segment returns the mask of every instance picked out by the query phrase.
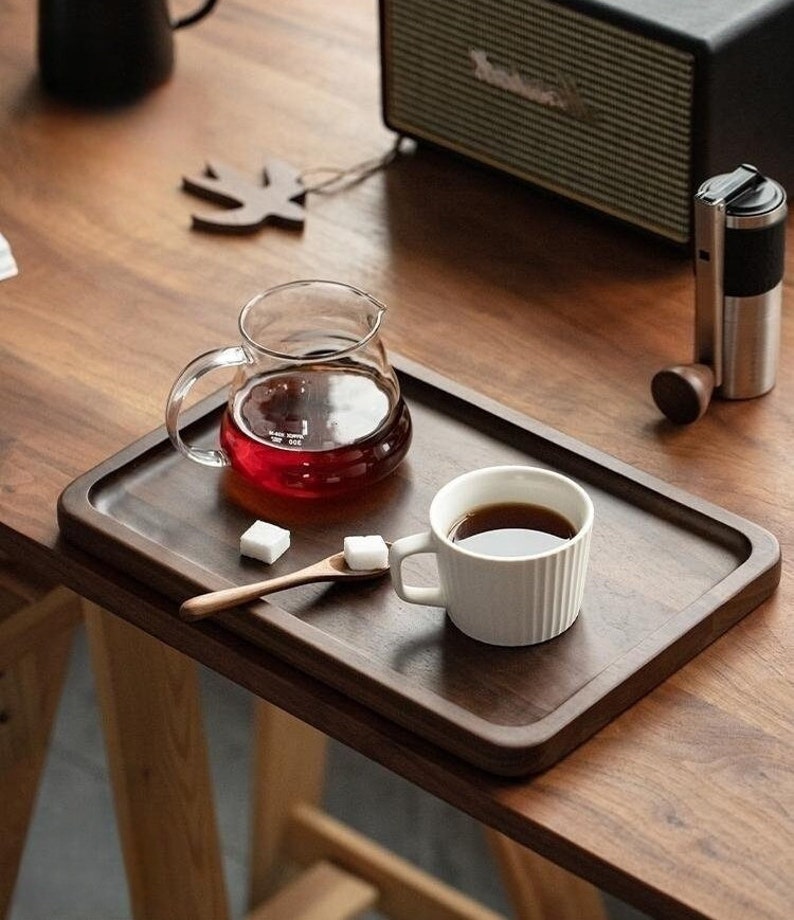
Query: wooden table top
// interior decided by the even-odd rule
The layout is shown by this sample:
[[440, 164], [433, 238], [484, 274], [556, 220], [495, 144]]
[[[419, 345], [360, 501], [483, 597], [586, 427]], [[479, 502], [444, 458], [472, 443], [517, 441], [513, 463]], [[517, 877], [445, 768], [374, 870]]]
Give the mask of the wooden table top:
[[[784, 321], [781, 366], [773, 393], [746, 403], [716, 402], [696, 425], [678, 429], [661, 420], [648, 391], [654, 371], [691, 353], [694, 286], [688, 255], [436, 151], [408, 151], [385, 170], [332, 195], [310, 194], [303, 231], [266, 227], [250, 236], [216, 235], [190, 230], [190, 214], [212, 207], [182, 192], [180, 180], [216, 158], [255, 178], [269, 155], [303, 168], [352, 165], [387, 152], [394, 139], [380, 121], [377, 11], [375, 3], [224, 0], [210, 19], [177, 35], [177, 67], [172, 81], [133, 106], [99, 112], [73, 108], [42, 96], [35, 76], [35, 4], [4, 4], [0, 39], [0, 231], [11, 244], [21, 274], [0, 284], [0, 547], [71, 584], [94, 599], [460, 807], [649, 912], [667, 917], [788, 918], [794, 898], [794, 570], [786, 555], [794, 539], [794, 474], [788, 450], [794, 424], [794, 329]], [[176, 620], [174, 606], [125, 576], [105, 569], [59, 540], [55, 501], [69, 481], [161, 423], [165, 397], [176, 373], [197, 353], [236, 339], [236, 312], [254, 292], [301, 277], [328, 277], [366, 288], [390, 306], [384, 340], [394, 350], [638, 468], [763, 525], [781, 540], [784, 573], [777, 593], [684, 668], [556, 766], [535, 778], [499, 780], [455, 760], [208, 623], [191, 627]]]

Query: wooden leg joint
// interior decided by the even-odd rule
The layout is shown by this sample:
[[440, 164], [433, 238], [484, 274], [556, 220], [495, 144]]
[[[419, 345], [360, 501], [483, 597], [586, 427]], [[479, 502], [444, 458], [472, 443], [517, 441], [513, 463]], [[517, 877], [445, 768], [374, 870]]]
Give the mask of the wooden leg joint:
[[285, 840], [286, 858], [304, 865], [326, 860], [374, 886], [378, 892], [377, 909], [392, 920], [505, 920], [501, 916], [333, 818], [311, 804], [301, 803], [295, 807]]
[[329, 862], [321, 861], [310, 867], [281, 889], [265, 903], [248, 915], [247, 920], [351, 920], [375, 905], [378, 899], [378, 890], [371, 884]]

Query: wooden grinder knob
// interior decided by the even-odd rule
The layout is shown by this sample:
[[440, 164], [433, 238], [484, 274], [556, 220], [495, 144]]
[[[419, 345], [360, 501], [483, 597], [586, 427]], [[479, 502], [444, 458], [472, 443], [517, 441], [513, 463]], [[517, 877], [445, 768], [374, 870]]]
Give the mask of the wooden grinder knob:
[[689, 424], [700, 418], [708, 407], [714, 387], [714, 377], [711, 367], [701, 364], [671, 366], [656, 373], [652, 380], [651, 391], [656, 405], [669, 420], [677, 424]]

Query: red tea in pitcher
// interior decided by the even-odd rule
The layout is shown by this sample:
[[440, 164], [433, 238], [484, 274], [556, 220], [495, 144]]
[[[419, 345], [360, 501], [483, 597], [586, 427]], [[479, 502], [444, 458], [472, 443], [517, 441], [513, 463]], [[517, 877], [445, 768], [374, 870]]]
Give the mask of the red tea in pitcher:
[[220, 440], [233, 468], [260, 487], [287, 496], [319, 498], [332, 496], [376, 482], [394, 470], [410, 447], [411, 427], [409, 412], [402, 398], [397, 400], [381, 386], [380, 378], [363, 370], [331, 365], [313, 364], [252, 379], [246, 387], [237, 391], [222, 421]]
[[[241, 344], [218, 347], [197, 357], [182, 370], [171, 388], [166, 405], [166, 426], [171, 442], [182, 455], [199, 464], [214, 468], [232, 466], [256, 486], [288, 497], [319, 498], [345, 493], [370, 485], [393, 471], [404, 457], [411, 442], [411, 418], [401, 394], [398, 376], [390, 365], [379, 332], [387, 308], [364, 291], [333, 281], [308, 280], [288, 283], [264, 291], [247, 302], [239, 316]], [[220, 447], [209, 449], [185, 443], [179, 427], [183, 402], [197, 380], [212, 370], [237, 367], [222, 423]]]

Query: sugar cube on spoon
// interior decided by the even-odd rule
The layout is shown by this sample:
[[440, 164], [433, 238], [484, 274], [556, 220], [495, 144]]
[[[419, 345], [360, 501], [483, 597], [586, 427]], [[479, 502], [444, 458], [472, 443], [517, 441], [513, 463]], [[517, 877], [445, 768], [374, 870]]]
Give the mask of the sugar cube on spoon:
[[344, 538], [344, 557], [348, 568], [355, 571], [381, 569], [388, 566], [388, 546], [380, 535], [370, 535], [366, 536], [349, 536]]

